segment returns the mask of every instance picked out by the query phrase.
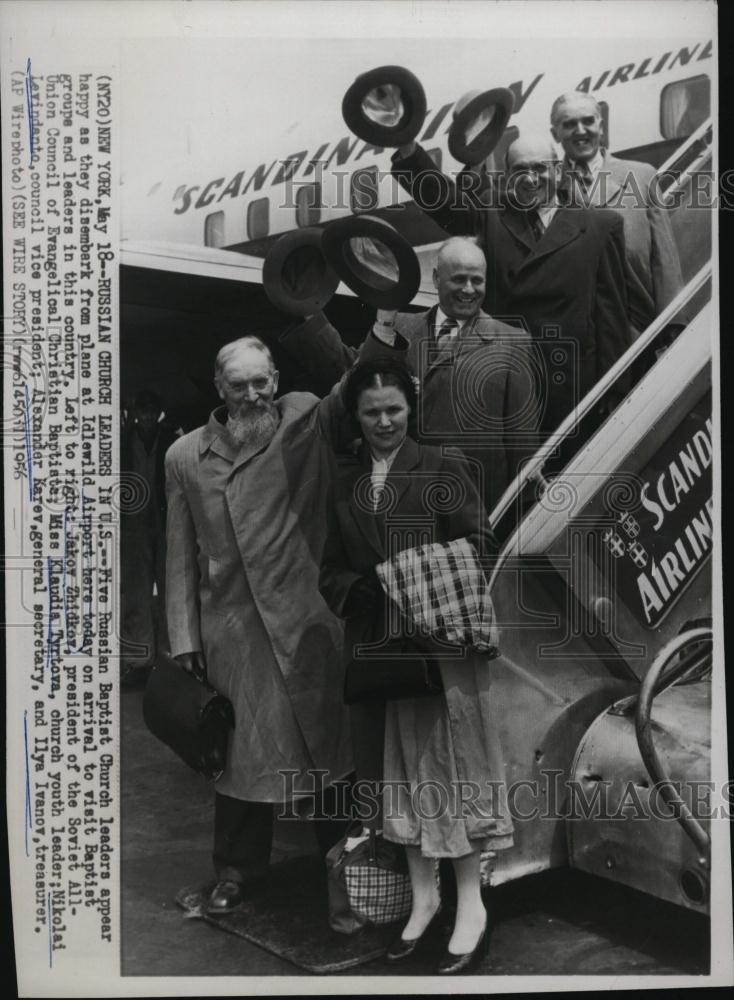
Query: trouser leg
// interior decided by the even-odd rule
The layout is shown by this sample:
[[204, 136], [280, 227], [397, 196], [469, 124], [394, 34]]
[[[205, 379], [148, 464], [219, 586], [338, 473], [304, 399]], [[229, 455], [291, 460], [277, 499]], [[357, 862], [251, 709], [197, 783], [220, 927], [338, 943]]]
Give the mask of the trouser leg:
[[218, 880], [231, 880], [244, 884], [257, 880], [267, 872], [269, 866], [273, 835], [273, 805], [268, 803], [244, 801], [217, 793], [215, 797], [214, 841], [213, 863]]
[[121, 546], [123, 603], [122, 639], [121, 650], [123, 666], [130, 668], [144, 667], [153, 664], [155, 653], [155, 637], [153, 619], [154, 554], [149, 534], [134, 527], [126, 529], [123, 525], [123, 534]]
[[346, 833], [351, 820], [352, 806], [352, 784], [354, 775], [350, 775], [347, 779], [325, 788], [314, 796], [314, 810], [312, 822], [321, 858], [325, 859], [327, 853]]
[[156, 641], [156, 649], [157, 655], [170, 654], [170, 643], [168, 635], [166, 615], [165, 586], [166, 568], [166, 544], [165, 527], [161, 527], [155, 534], [154, 551], [154, 576], [157, 590], [155, 623]]

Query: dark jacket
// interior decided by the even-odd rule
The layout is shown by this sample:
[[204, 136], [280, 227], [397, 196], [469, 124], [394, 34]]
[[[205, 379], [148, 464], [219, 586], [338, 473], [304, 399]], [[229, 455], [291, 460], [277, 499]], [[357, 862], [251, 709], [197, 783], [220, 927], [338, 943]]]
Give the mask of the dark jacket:
[[[165, 521], [167, 507], [165, 473], [165, 455], [168, 449], [178, 437], [177, 430], [165, 423], [161, 423], [158, 427], [156, 436], [155, 475], [155, 488], [159, 511]], [[131, 420], [123, 428], [121, 440], [120, 468], [123, 475], [127, 472], [135, 472], [133, 465], [133, 439], [137, 432], [135, 423]]]
[[425, 313], [399, 313], [394, 324], [399, 337], [394, 348], [388, 347], [372, 334], [365, 341], [360, 356], [362, 361], [384, 353], [401, 353], [420, 380], [416, 439], [423, 444], [459, 447], [472, 466], [486, 510], [490, 513], [502, 494], [520, 470], [522, 461], [532, 455], [538, 447], [539, 399], [539, 368], [530, 336], [524, 331], [500, 322], [482, 312], [447, 347], [440, 350], [435, 347], [435, 307]]
[[429, 156], [419, 147], [412, 156], [396, 162], [392, 170], [417, 203], [449, 233], [478, 236], [487, 258], [487, 287], [484, 306], [495, 318], [526, 327], [539, 345], [544, 363], [545, 398], [541, 429], [549, 434], [631, 344], [625, 273], [625, 245], [622, 219], [615, 212], [603, 209], [559, 208], [541, 239], [536, 242], [525, 214], [507, 207], [491, 208], [476, 205], [476, 199], [459, 198], [448, 179], [440, 178]]
[[[488, 565], [495, 551], [494, 539], [476, 488], [463, 459], [445, 457], [441, 449], [420, 445], [407, 436], [392, 464], [385, 483], [385, 509], [375, 513], [369, 501], [371, 460], [365, 448], [349, 465], [344, 464], [330, 487], [327, 502], [328, 531], [321, 562], [319, 589], [334, 613], [347, 619], [345, 637], [345, 657], [349, 660], [354, 643], [379, 639], [384, 633], [386, 600], [375, 580], [374, 566], [405, 548], [436, 541], [442, 542], [468, 537]], [[352, 601], [355, 586], [365, 595], [372, 589], [372, 600]]]

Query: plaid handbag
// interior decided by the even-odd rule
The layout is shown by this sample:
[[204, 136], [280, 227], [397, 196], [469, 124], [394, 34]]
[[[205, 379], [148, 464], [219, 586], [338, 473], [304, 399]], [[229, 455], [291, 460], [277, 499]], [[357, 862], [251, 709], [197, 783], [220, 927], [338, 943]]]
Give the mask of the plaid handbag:
[[348, 934], [353, 933], [368, 923], [383, 925], [406, 917], [411, 910], [412, 894], [404, 851], [400, 846], [386, 841], [371, 831], [369, 836], [350, 851], [346, 850], [347, 836], [341, 839], [328, 853], [326, 861], [328, 874], [329, 922], [333, 930]]
[[[354, 834], [352, 830], [329, 850], [326, 860], [329, 902], [329, 923], [331, 928], [339, 933], [352, 934], [367, 924], [384, 925], [408, 917], [412, 905], [412, 893], [405, 852], [402, 846], [385, 840], [372, 831], [349, 852], [346, 847], [349, 836]], [[433, 867], [436, 883], [440, 892], [439, 869], [437, 861]]]
[[406, 618], [422, 632], [448, 643], [496, 655], [499, 637], [487, 581], [481, 568], [476, 550], [466, 537], [446, 543], [434, 543], [403, 550], [390, 559], [377, 565], [375, 569], [386, 593], [398, 606]]

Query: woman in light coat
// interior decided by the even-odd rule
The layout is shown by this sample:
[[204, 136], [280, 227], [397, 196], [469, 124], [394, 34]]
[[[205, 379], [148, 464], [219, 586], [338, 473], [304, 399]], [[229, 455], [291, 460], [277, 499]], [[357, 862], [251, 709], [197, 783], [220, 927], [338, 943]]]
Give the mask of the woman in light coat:
[[[507, 810], [502, 759], [490, 710], [490, 665], [486, 655], [471, 651], [462, 657], [438, 656], [444, 691], [437, 695], [388, 701], [385, 714], [384, 769], [385, 788], [399, 793], [384, 801], [384, 836], [406, 847], [414, 901], [409, 919], [387, 956], [397, 961], [431, 939], [428, 929], [438, 925], [441, 902], [434, 875], [436, 858], [451, 858], [457, 881], [457, 912], [453, 931], [438, 971], [445, 974], [467, 970], [487, 944], [487, 917], [480, 893], [480, 850], [508, 848], [512, 843], [512, 825]], [[468, 538], [482, 556], [492, 547], [492, 533], [466, 462], [444, 456], [439, 448], [418, 445], [408, 434], [410, 417], [416, 410], [416, 390], [409, 370], [401, 363], [377, 359], [356, 365], [348, 377], [345, 393], [346, 407], [358, 421], [363, 435], [363, 454], [333, 482], [327, 503], [329, 530], [322, 560], [320, 589], [334, 613], [346, 619], [345, 660], [349, 662], [356, 644], [376, 641], [387, 635], [389, 604], [377, 580], [375, 566], [400, 551], [423, 543]], [[359, 778], [359, 746], [354, 746]], [[358, 742], [360, 726], [353, 726], [353, 735]]]

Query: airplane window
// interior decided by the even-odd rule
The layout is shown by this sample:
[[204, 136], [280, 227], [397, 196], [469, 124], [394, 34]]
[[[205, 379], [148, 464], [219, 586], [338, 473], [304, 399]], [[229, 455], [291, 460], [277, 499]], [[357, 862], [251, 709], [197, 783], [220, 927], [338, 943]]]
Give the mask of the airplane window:
[[378, 171], [376, 166], [354, 170], [350, 182], [350, 206], [353, 213], [375, 210], [378, 206]]
[[437, 169], [440, 170], [442, 162], [442, 150], [438, 147], [428, 150], [427, 149], [427, 154], [432, 160]]
[[668, 84], [661, 92], [660, 127], [664, 139], [684, 138], [692, 134], [710, 115], [710, 81], [707, 75], [703, 74], [698, 76]]
[[205, 219], [205, 246], [210, 247], [219, 248], [223, 246], [225, 241], [224, 224], [224, 211], [221, 210], [210, 214]]
[[300, 186], [296, 194], [296, 225], [301, 228], [319, 224], [321, 216], [321, 185], [318, 181], [314, 183]]
[[248, 239], [252, 240], [262, 238], [269, 234], [269, 199], [266, 197], [255, 200], [248, 205], [247, 214], [247, 229]]

